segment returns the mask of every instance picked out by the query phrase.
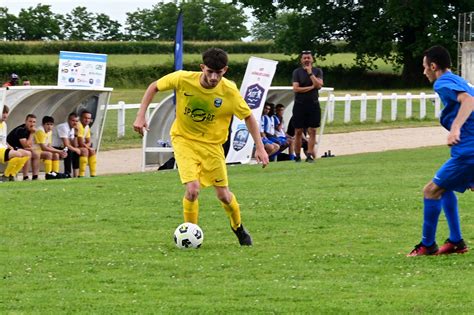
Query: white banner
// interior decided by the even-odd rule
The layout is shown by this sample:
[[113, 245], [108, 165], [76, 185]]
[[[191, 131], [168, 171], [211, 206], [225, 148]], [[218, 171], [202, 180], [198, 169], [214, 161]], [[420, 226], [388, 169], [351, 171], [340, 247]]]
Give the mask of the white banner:
[[[250, 57], [240, 91], [241, 94], [251, 109], [254, 116], [260, 127], [260, 121], [264, 103], [274, 75], [276, 70], [277, 61], [270, 60], [256, 57]], [[234, 116], [232, 125], [229, 151], [226, 158], [226, 163], [240, 163], [245, 164], [250, 162], [254, 145], [254, 142], [246, 126], [245, 121], [241, 120]]]
[[106, 68], [107, 55], [105, 54], [84, 53], [78, 52], [60, 51], [58, 73], [58, 86], [65, 87], [89, 87], [100, 88], [104, 87]]

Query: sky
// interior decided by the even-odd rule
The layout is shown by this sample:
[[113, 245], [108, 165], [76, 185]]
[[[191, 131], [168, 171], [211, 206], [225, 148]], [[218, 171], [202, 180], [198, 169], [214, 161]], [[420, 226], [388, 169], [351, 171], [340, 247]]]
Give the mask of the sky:
[[109, 16], [111, 19], [116, 20], [124, 26], [126, 19], [126, 13], [135, 11], [138, 9], [151, 9], [153, 5], [159, 2], [159, 0], [142, 0], [138, 1], [128, 0], [48, 0], [0, 0], [0, 6], [7, 7], [10, 14], [18, 15], [18, 14], [22, 8], [36, 7], [38, 3], [45, 5], [51, 5], [51, 12], [62, 14], [70, 13], [73, 8], [79, 6], [85, 6], [89, 12], [99, 13], [103, 13]]
[[[30, 7], [36, 7], [38, 3], [45, 5], [51, 5], [51, 12], [62, 14], [70, 13], [72, 9], [78, 6], [85, 6], [89, 12], [99, 13], [103, 13], [107, 15], [113, 20], [117, 20], [120, 24], [124, 25], [126, 20], [126, 13], [135, 11], [138, 9], [151, 9], [153, 5], [159, 2], [172, 2], [168, 0], [141, 0], [137, 1], [131, 0], [0, 0], [0, 7], [7, 7], [9, 13], [18, 16], [18, 14], [22, 8], [26, 9]], [[249, 16], [251, 11], [247, 9], [244, 10]], [[250, 22], [246, 24], [247, 28], [250, 28], [251, 24]]]

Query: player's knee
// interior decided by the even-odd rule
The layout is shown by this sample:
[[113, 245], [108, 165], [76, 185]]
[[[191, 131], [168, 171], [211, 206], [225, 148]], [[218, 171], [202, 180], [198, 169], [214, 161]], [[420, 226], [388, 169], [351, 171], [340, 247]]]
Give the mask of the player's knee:
[[222, 202], [226, 204], [230, 204], [232, 200], [232, 196], [231, 192], [227, 189], [219, 189], [216, 191], [217, 197], [221, 202]]
[[186, 189], [185, 198], [189, 200], [189, 201], [193, 201], [197, 200], [199, 195], [200, 189], [200, 185], [197, 183], [189, 183], [186, 185]]
[[433, 182], [429, 182], [423, 189], [423, 192], [424, 198], [429, 199], [440, 199], [444, 191], [445, 190], [434, 183]]
[[53, 153], [49, 152], [42, 152], [42, 156], [43, 154], [44, 159], [49, 160], [51, 160], [53, 157]]
[[87, 148], [81, 148], [80, 151], [81, 149], [81, 154], [79, 155], [87, 157], [89, 156], [89, 152]]

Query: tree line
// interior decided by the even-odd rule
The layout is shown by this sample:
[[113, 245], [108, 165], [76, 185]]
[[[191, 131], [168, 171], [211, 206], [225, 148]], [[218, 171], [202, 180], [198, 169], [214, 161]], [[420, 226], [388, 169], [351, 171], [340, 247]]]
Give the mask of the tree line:
[[219, 40], [237, 40], [250, 35], [244, 23], [247, 19], [241, 7], [215, 0], [208, 1], [200, 0], [182, 1], [178, 4], [174, 2], [165, 3], [159, 2], [150, 9], [138, 9], [133, 12], [126, 13], [127, 17], [124, 25], [102, 13], [95, 13], [88, 11], [86, 7], [79, 6], [72, 9], [70, 13], [63, 15], [52, 12], [50, 5], [39, 4], [35, 7], [21, 9], [17, 17], [9, 12], [7, 7], [0, 7], [0, 39], [9, 41], [38, 40], [113, 41], [129, 40], [133, 41], [154, 40], [174, 40], [178, 13], [182, 9], [184, 24], [183, 35], [186, 40], [202, 40], [206, 41]]
[[432, 1], [420, 0], [339, 0], [335, 1], [303, 0], [280, 0], [276, 1], [260, 0], [233, 0], [253, 9], [259, 19], [252, 31], [257, 39], [275, 39], [275, 44], [288, 54], [310, 49], [320, 57], [338, 50], [336, 43], [343, 41], [347, 43], [347, 50], [356, 53], [356, 63], [364, 69], [374, 68], [374, 60], [381, 58], [395, 65], [402, 66], [402, 77], [406, 80], [423, 80], [422, 71], [422, 57], [424, 50], [436, 44], [445, 46], [450, 52], [456, 65], [458, 20], [459, 14], [474, 11], [474, 0], [436, 0]]

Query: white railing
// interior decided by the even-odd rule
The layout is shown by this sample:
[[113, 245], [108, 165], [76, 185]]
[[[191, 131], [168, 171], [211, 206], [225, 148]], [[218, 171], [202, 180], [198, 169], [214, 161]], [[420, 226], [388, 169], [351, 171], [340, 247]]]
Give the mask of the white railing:
[[[327, 123], [331, 123], [335, 121], [335, 107], [344, 104], [343, 123], [350, 123], [352, 120], [351, 113], [353, 109], [353, 102], [358, 102], [360, 113], [359, 122], [367, 122], [368, 105], [368, 101], [375, 101], [375, 122], [381, 122], [383, 115], [383, 101], [390, 100], [390, 119], [394, 121], [401, 118], [398, 115], [398, 101], [404, 101], [405, 109], [405, 118], [413, 118], [413, 100], [419, 100], [419, 118], [423, 119], [427, 117], [427, 101], [433, 102], [434, 107], [434, 117], [439, 119], [441, 102], [438, 94], [424, 94], [426, 93], [414, 94], [408, 93], [401, 95], [395, 93], [389, 94], [378, 93], [375, 95], [368, 95], [365, 93], [357, 96], [347, 94], [344, 96], [337, 96], [330, 94], [326, 97], [320, 97], [319, 100], [322, 103], [326, 102], [326, 106], [328, 106]], [[127, 109], [138, 109], [141, 104], [130, 104], [120, 101], [118, 104], [108, 105], [107, 110], [117, 110], [118, 119], [117, 130], [117, 137], [123, 137], [125, 134], [125, 129], [126, 125], [125, 120]], [[150, 110], [156, 107], [159, 103], [151, 103], [148, 109]]]
[[434, 106], [434, 117], [439, 119], [441, 102], [438, 94], [426, 94], [422, 92], [422, 93], [415, 95], [408, 93], [401, 95], [394, 93], [387, 95], [378, 92], [376, 95], [368, 95], [364, 93], [358, 96], [353, 96], [349, 94], [337, 97], [333, 94], [331, 94], [327, 97], [319, 97], [320, 102], [325, 102], [328, 107], [327, 123], [335, 122], [335, 107], [338, 102], [344, 104], [344, 123], [348, 123], [353, 120], [351, 116], [353, 102], [359, 102], [360, 110], [359, 122], [363, 122], [367, 121], [367, 111], [368, 101], [375, 101], [375, 122], [381, 122], [383, 115], [383, 100], [390, 100], [390, 120], [394, 121], [400, 118], [398, 115], [398, 100], [405, 100], [405, 118], [413, 118], [413, 100], [419, 100], [419, 119], [423, 119], [427, 117], [427, 101], [432, 101]]

